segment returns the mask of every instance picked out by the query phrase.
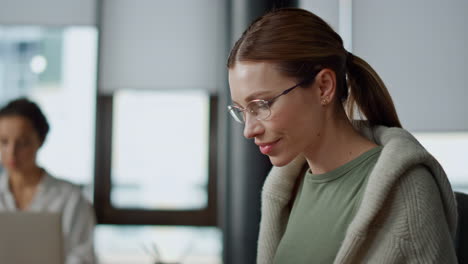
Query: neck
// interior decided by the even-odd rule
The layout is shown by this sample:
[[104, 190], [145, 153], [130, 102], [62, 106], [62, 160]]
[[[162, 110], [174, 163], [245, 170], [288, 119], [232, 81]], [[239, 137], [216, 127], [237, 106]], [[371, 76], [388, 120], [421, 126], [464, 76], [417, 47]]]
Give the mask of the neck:
[[41, 179], [43, 175], [43, 170], [39, 167], [35, 166], [26, 170], [17, 171], [17, 170], [8, 172], [9, 176], [9, 183], [10, 187], [14, 190], [21, 188], [34, 187], [38, 184]]
[[376, 144], [358, 133], [352, 125], [344, 112], [338, 116], [342, 118], [329, 118], [325, 119], [323, 127], [320, 133], [321, 139], [318, 144], [309, 149], [305, 154], [305, 156], [309, 166], [314, 174], [322, 174], [333, 170], [343, 165], [356, 158], [362, 154], [377, 146]]

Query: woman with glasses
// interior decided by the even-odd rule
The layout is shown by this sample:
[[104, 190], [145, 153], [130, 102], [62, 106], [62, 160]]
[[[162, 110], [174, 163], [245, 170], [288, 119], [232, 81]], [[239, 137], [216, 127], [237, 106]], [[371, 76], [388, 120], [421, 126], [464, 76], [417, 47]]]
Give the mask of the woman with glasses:
[[37, 164], [36, 159], [37, 153], [45, 141], [49, 128], [46, 118], [38, 106], [34, 103], [24, 98], [20, 98], [10, 102], [0, 110], [0, 147], [1, 161], [4, 171], [0, 176], [0, 211], [48, 212], [61, 213], [62, 221], [62, 229], [66, 264], [90, 264], [95, 263], [95, 256], [93, 246], [93, 232], [95, 224], [95, 218], [94, 211], [91, 205], [83, 196], [79, 187], [66, 181], [55, 178]]
[[[237, 122], [244, 124], [244, 136], [255, 141], [262, 153], [268, 156], [274, 166], [264, 184], [262, 195], [262, 214], [258, 246], [257, 263], [457, 263], [453, 242], [457, 226], [456, 204], [450, 184], [441, 166], [417, 141], [412, 135], [402, 128], [391, 98], [383, 82], [374, 70], [362, 59], [344, 49], [342, 39], [320, 18], [305, 10], [289, 8], [273, 11], [255, 20], [247, 29], [233, 47], [228, 60], [229, 82], [233, 104], [227, 108]], [[360, 113], [360, 122], [353, 118], [353, 113]]]

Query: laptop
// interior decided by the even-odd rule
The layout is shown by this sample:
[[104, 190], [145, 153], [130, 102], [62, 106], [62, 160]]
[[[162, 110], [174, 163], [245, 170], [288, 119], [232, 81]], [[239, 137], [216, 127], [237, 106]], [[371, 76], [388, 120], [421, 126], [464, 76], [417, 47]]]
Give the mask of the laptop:
[[0, 212], [0, 263], [11, 264], [64, 264], [63, 238], [62, 234], [61, 217], [60, 213], [36, 212]]

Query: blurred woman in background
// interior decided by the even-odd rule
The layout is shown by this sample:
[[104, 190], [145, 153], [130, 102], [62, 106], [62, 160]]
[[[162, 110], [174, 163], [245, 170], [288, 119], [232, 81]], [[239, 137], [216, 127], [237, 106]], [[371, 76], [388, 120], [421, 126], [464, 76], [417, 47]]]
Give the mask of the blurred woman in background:
[[95, 223], [95, 215], [92, 206], [83, 196], [79, 187], [69, 182], [54, 177], [37, 164], [36, 160], [38, 151], [44, 143], [49, 129], [49, 125], [39, 106], [25, 98], [21, 98], [10, 102], [0, 110], [0, 148], [1, 160], [4, 170], [0, 178], [0, 211], [50, 212], [61, 213], [66, 264], [74, 264], [95, 263], [95, 257], [93, 243], [93, 234]]

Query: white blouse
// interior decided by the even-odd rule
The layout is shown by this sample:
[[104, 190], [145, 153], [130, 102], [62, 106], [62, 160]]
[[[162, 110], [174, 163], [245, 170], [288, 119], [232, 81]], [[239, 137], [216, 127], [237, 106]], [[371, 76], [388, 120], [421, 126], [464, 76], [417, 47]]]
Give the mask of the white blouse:
[[[53, 212], [62, 214], [62, 224], [64, 239], [64, 246], [66, 258], [66, 264], [95, 264], [96, 260], [93, 243], [93, 234], [96, 221], [93, 207], [83, 196], [79, 187], [69, 182], [55, 178], [46, 172], [38, 186], [37, 191], [31, 203], [25, 211], [34, 212]], [[18, 211], [14, 198], [9, 188], [7, 173], [0, 174], [0, 211]]]

